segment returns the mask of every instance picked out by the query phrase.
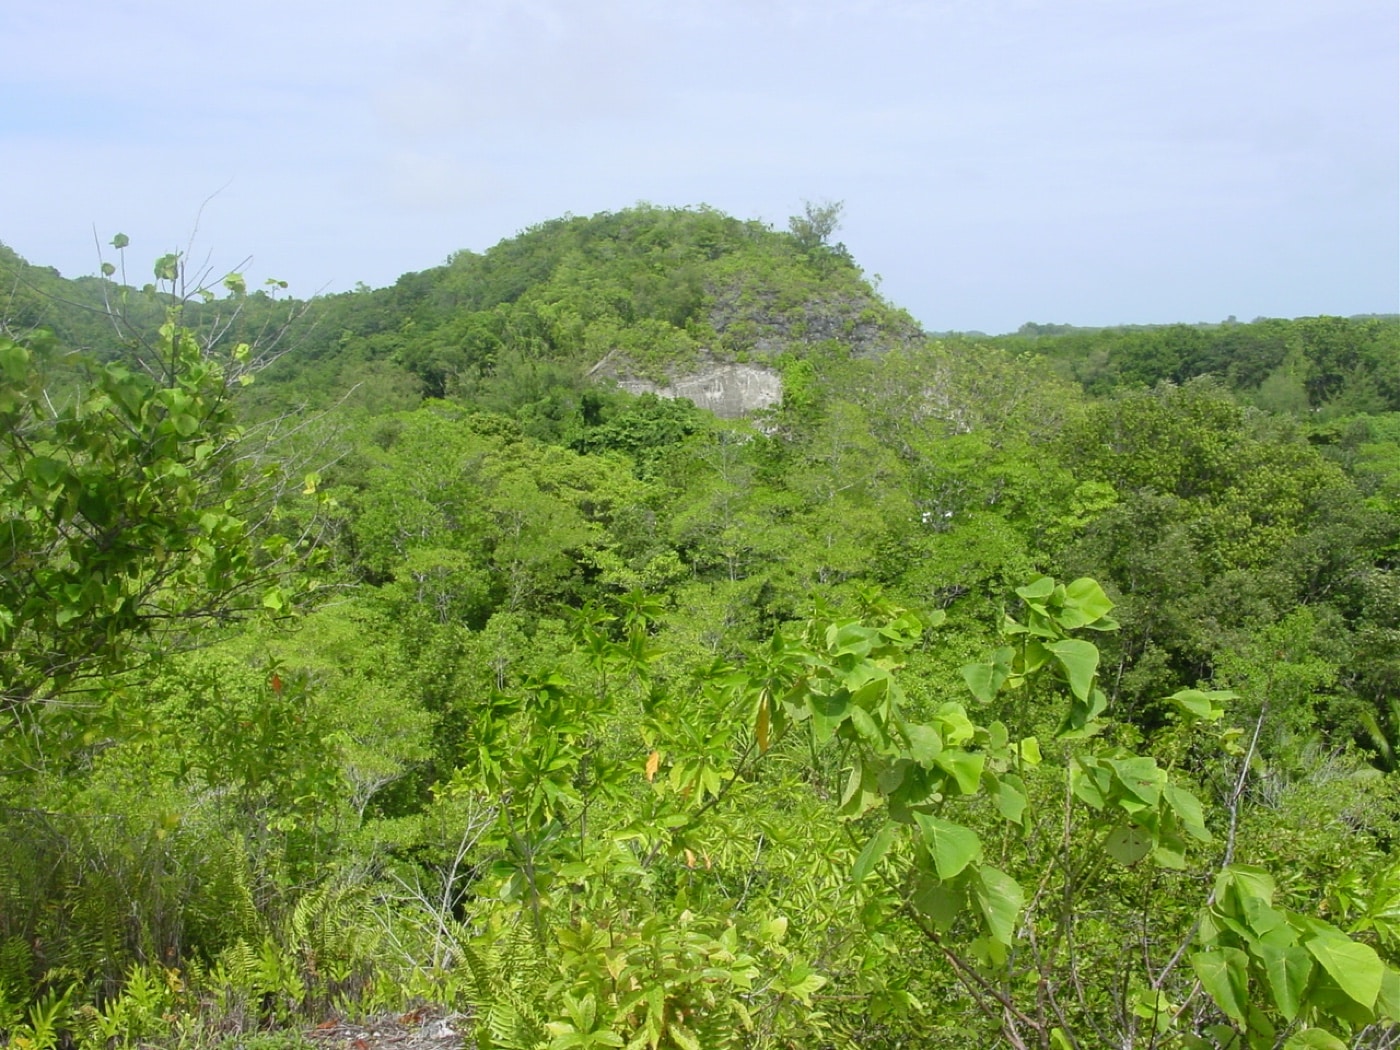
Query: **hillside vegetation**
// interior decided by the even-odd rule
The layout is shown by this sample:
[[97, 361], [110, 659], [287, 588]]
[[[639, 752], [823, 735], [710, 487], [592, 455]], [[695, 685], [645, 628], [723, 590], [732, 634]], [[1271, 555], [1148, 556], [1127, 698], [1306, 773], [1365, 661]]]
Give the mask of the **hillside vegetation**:
[[[1400, 321], [1325, 319], [934, 340], [875, 293], [833, 234], [837, 211], [810, 207], [785, 233], [710, 211], [642, 208], [551, 222], [386, 287], [300, 301], [232, 275], [206, 289], [167, 255], [145, 289], [120, 282], [133, 247], [115, 247], [111, 278], [68, 281], [4, 251], [0, 383], [0, 962], [0, 1038], [16, 1046], [294, 1046], [326, 1020], [439, 1009], [480, 1048], [943, 1047], [1132, 1048], [1392, 1047], [1400, 1040], [1400, 759]], [[774, 369], [783, 399], [746, 419], [720, 420], [683, 400], [628, 395], [604, 375], [673, 379], [720, 360]]]

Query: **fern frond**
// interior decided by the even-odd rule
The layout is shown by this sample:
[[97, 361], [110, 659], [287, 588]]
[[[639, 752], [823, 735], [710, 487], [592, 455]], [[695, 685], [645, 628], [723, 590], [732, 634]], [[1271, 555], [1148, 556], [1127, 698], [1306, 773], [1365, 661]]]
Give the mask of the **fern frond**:
[[531, 991], [538, 992], [542, 990], [537, 984], [532, 988], [527, 979], [539, 972], [539, 964], [523, 969], [503, 966], [499, 953], [491, 949], [478, 950], [463, 938], [457, 947], [471, 974], [476, 997], [477, 1016], [476, 1035], [480, 1050], [537, 1050], [549, 1041], [544, 1017], [532, 1001]]

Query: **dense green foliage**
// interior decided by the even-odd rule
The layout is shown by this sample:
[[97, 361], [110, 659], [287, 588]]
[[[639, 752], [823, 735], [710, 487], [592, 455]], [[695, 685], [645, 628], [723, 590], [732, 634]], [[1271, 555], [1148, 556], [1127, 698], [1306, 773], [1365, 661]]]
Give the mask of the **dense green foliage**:
[[994, 342], [1013, 351], [1031, 347], [1096, 395], [1126, 386], [1150, 386], [1163, 381], [1181, 383], [1205, 375], [1217, 376], [1246, 401], [1272, 412], [1299, 413], [1324, 410], [1333, 415], [1400, 411], [1400, 317], [1348, 318], [1322, 316], [1295, 320], [1259, 319], [1247, 324], [1230, 321], [1218, 326], [1198, 325], [1078, 330], [1062, 326], [1025, 325], [1014, 335], [997, 338]]
[[[557, 221], [385, 288], [296, 303], [225, 280], [220, 294], [183, 286], [179, 259], [162, 257], [147, 292], [94, 281], [77, 288], [7, 257], [16, 289], [0, 343], [0, 771], [0, 1032], [16, 1046], [186, 1045], [430, 1002], [465, 1012], [478, 1047], [1392, 1047], [1400, 1014], [1400, 779], [1400, 418], [1393, 397], [1394, 325], [1309, 319], [1238, 327], [1235, 351], [1194, 329], [982, 343], [928, 340], [875, 296], [832, 235], [839, 207], [808, 207], [785, 234], [709, 211], [649, 209]], [[749, 420], [720, 421], [682, 401], [630, 396], [586, 373], [609, 358], [634, 374], [676, 374], [705, 358], [762, 361], [783, 374], [783, 402]], [[105, 304], [90, 329], [71, 319], [78, 301]]]

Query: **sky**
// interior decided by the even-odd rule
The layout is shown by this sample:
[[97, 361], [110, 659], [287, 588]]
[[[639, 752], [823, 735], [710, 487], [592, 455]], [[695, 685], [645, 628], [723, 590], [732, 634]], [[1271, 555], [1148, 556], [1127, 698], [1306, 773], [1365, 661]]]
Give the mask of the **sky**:
[[1400, 311], [1400, 5], [1390, 0], [418, 0], [249, 0], [219, 5], [147, 0], [10, 0], [0, 8], [0, 242], [69, 276], [96, 272], [115, 233], [129, 235], [128, 272], [140, 272], [165, 251], [185, 250], [194, 266], [286, 280], [295, 296], [381, 285], [553, 218], [618, 210], [636, 203], [711, 207], [781, 227], [808, 202], [843, 202], [840, 239], [888, 299], [933, 331], [1009, 332], [1028, 321], [1098, 326]]

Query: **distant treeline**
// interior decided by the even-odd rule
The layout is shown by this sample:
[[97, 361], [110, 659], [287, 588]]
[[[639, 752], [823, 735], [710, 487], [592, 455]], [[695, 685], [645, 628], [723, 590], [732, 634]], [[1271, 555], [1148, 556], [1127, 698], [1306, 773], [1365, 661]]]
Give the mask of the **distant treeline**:
[[1065, 377], [1075, 379], [1089, 394], [1102, 395], [1122, 387], [1151, 386], [1162, 381], [1181, 383], [1207, 374], [1219, 377], [1231, 390], [1265, 410], [1287, 412], [1325, 410], [1336, 415], [1400, 410], [1400, 315], [1347, 318], [1327, 316], [1294, 319], [1258, 319], [1250, 323], [1083, 329], [1062, 325], [1026, 324], [1013, 335], [977, 339], [1014, 351], [1032, 351], [1050, 360]]

